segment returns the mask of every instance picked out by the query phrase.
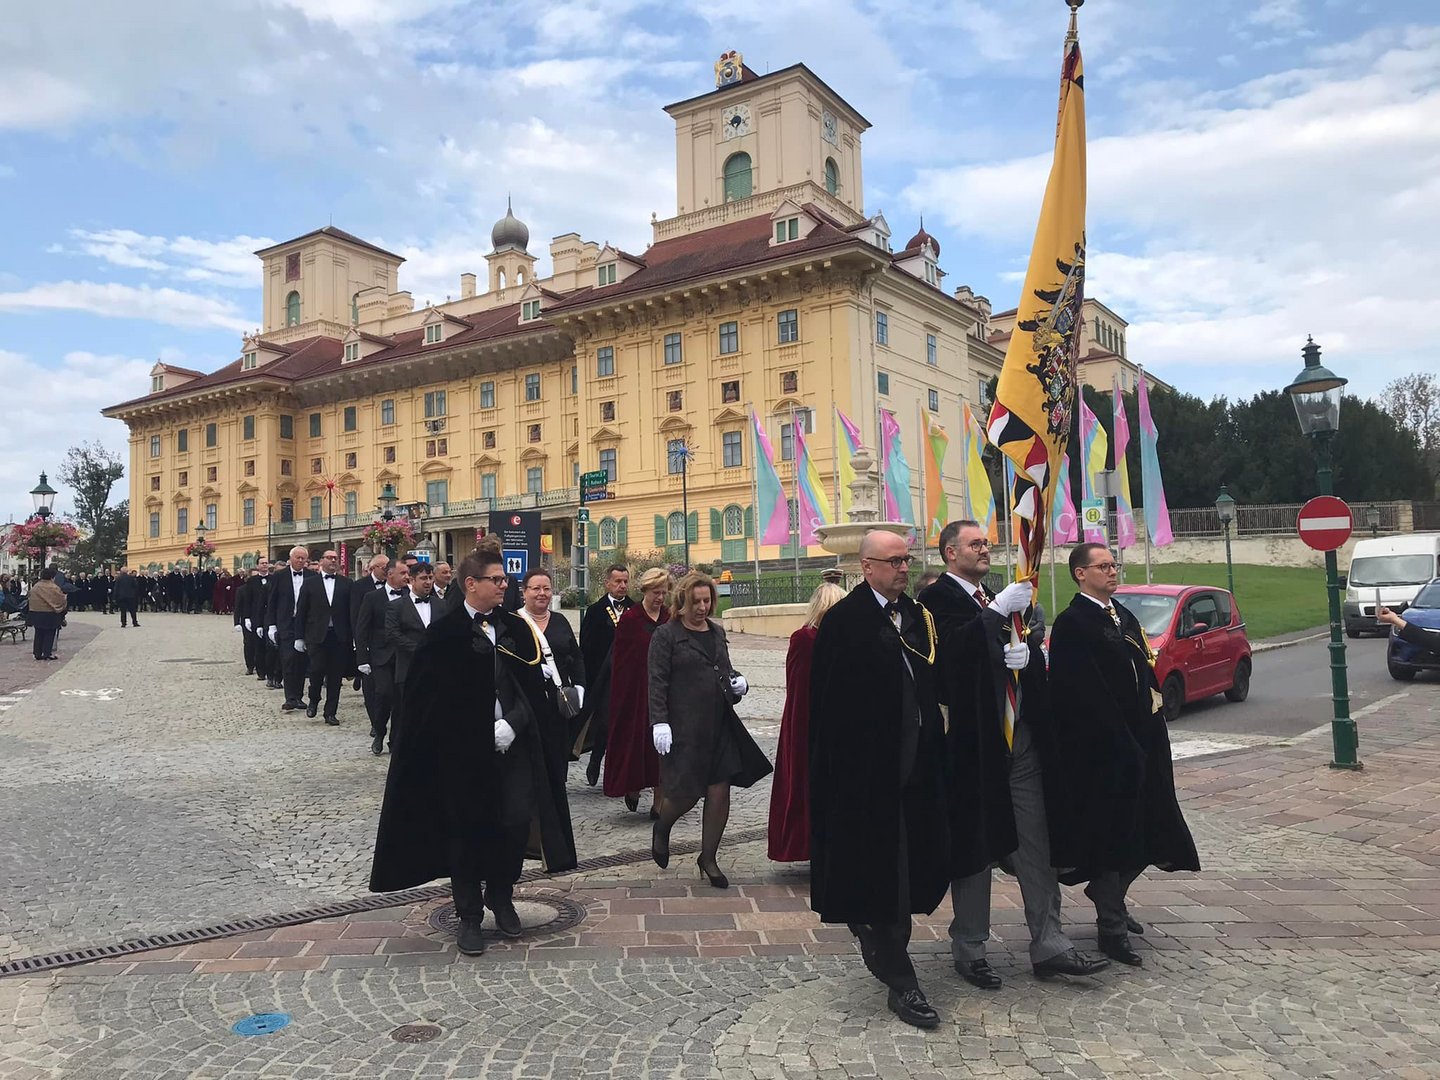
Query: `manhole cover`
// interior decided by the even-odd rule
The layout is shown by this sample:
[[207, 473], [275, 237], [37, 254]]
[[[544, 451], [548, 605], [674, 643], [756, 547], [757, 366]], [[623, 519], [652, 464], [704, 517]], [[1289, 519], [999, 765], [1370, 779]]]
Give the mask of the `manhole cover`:
[[438, 1037], [442, 1033], [442, 1029], [436, 1025], [423, 1023], [415, 1023], [401, 1026], [390, 1032], [390, 1038], [399, 1043], [421, 1043], [430, 1041]]
[[281, 1030], [290, 1024], [291, 1018], [289, 1014], [279, 1013], [264, 1013], [252, 1015], [237, 1022], [231, 1028], [233, 1033], [243, 1036], [257, 1036], [269, 1034]]
[[[583, 905], [561, 894], [530, 891], [517, 889], [514, 894], [514, 903], [522, 925], [524, 937], [562, 932], [580, 924], [587, 914]], [[458, 936], [459, 920], [453, 901], [436, 908], [429, 918], [429, 924], [438, 931]], [[493, 913], [487, 912], [485, 927], [487, 936], [500, 937], [495, 928]]]

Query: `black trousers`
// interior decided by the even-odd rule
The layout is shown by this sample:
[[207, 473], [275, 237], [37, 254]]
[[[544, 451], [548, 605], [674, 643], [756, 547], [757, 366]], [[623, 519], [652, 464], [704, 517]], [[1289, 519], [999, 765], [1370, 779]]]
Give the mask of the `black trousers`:
[[898, 846], [899, 916], [895, 922], [880, 924], [851, 924], [850, 929], [860, 941], [863, 960], [868, 970], [886, 986], [900, 992], [918, 989], [918, 981], [908, 950], [912, 929], [910, 901], [907, 834], [903, 806]]
[[247, 671], [263, 673], [263, 666], [261, 658], [264, 652], [261, 640], [253, 631], [244, 629], [242, 620], [242, 650]]
[[337, 716], [341, 688], [345, 674], [349, 667], [349, 650], [331, 626], [327, 631], [324, 643], [308, 650], [309, 700], [313, 707], [318, 700], [322, 683], [325, 693], [323, 716], [328, 717]]
[[120, 625], [124, 628], [127, 624], [127, 617], [138, 626], [138, 622], [137, 601], [129, 600], [131, 601], [118, 601], [117, 605], [120, 615]]
[[58, 628], [44, 628], [36, 626], [34, 630], [33, 645], [33, 654], [36, 659], [41, 659], [53, 654], [58, 633]]
[[521, 875], [530, 826], [527, 822], [516, 825], [495, 827], [478, 841], [486, 846], [486, 864], [491, 867], [492, 878], [484, 882], [460, 878], [452, 878], [452, 895], [455, 901], [457, 913], [462, 920], [482, 919], [485, 907], [495, 909], [513, 904], [513, 887]]
[[277, 658], [280, 665], [285, 701], [296, 702], [303, 700], [305, 676], [308, 662], [306, 654], [295, 651], [295, 638], [277, 637]]
[[1125, 936], [1128, 930], [1126, 896], [1133, 881], [1140, 876], [1141, 870], [1121, 872], [1111, 871], [1095, 875], [1084, 890], [1095, 906], [1097, 919], [1097, 932], [1100, 937], [1114, 937]]
[[395, 666], [393, 662], [372, 666], [372, 674], [365, 677], [364, 686], [367, 692], [367, 712], [370, 718], [372, 737], [389, 734], [393, 746], [398, 726], [398, 706], [400, 686], [395, 679]]

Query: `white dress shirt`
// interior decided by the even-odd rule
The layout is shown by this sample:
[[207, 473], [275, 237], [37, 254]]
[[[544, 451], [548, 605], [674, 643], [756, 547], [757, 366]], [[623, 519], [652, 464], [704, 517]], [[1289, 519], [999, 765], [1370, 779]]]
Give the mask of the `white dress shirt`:
[[418, 596], [412, 588], [410, 591], [410, 596], [417, 612], [423, 623], [428, 630], [431, 619], [433, 596], [425, 600], [425, 602], [417, 602]]

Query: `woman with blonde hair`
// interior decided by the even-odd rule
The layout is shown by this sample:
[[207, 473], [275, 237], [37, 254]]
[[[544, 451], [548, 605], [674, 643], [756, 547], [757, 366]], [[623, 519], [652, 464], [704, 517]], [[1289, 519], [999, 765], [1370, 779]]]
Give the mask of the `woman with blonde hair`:
[[789, 862], [808, 861], [810, 857], [809, 778], [809, 694], [811, 662], [819, 625], [826, 612], [847, 594], [839, 585], [825, 582], [816, 588], [810, 599], [804, 624], [791, 635], [785, 666], [787, 695], [782, 715], [776, 762], [776, 774], [772, 787], [768, 828], [768, 857], [773, 861]]
[[610, 798], [623, 796], [628, 810], [637, 811], [640, 790], [654, 787], [655, 791], [650, 816], [658, 819], [660, 772], [659, 759], [652, 744], [648, 707], [648, 655], [654, 633], [671, 618], [666, 604], [671, 584], [670, 573], [659, 566], [644, 572], [639, 579], [641, 603], [625, 612], [616, 624], [612, 651], [608, 733], [604, 763], [603, 793]]
[[710, 617], [718, 598], [712, 578], [694, 571], [681, 580], [672, 602], [672, 618], [655, 632], [649, 654], [649, 717], [654, 747], [659, 754], [664, 799], [656, 799], [660, 815], [653, 828], [652, 857], [661, 868], [668, 866], [670, 833], [673, 825], [703, 797], [702, 841], [698, 867], [713, 887], [728, 888], [728, 879], [718, 866], [718, 849], [729, 814], [731, 785], [749, 787], [773, 770], [733, 709], [749, 687], [732, 667], [723, 628]]

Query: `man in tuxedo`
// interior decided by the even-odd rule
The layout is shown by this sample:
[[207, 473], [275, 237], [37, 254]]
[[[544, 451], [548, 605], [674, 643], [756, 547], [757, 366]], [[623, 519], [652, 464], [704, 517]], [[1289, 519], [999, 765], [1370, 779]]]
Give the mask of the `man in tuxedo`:
[[276, 651], [273, 655], [279, 666], [284, 696], [283, 711], [294, 711], [304, 707], [303, 695], [306, 660], [303, 651], [294, 648], [298, 639], [303, 646], [302, 624], [296, 619], [296, 610], [303, 583], [311, 574], [307, 571], [308, 551], [304, 546], [296, 546], [290, 550], [287, 564], [272, 573], [267, 610], [267, 638]]
[[404, 729], [392, 750], [370, 884], [372, 891], [393, 891], [449, 876], [460, 924], [458, 947], [463, 955], [479, 955], [485, 948], [482, 926], [486, 907], [493, 911], [500, 934], [514, 938], [523, 932], [513, 901], [513, 887], [520, 875], [532, 826], [536, 827], [545, 870], [559, 874], [577, 865], [566, 808], [552, 799], [551, 763], [544, 751], [540, 728], [550, 706], [544, 685], [539, 639], [523, 618], [500, 607], [507, 583], [499, 550], [478, 550], [462, 562], [458, 576], [465, 600], [435, 615], [409, 666], [406, 683]]
[[437, 602], [443, 606], [448, 606], [461, 601], [461, 590], [453, 584], [453, 569], [449, 563], [441, 561], [435, 564], [432, 590], [433, 602]]
[[607, 567], [604, 585], [606, 594], [585, 609], [580, 628], [580, 648], [588, 683], [585, 693], [584, 715], [580, 718], [580, 725], [586, 732], [580, 737], [590, 742], [590, 756], [586, 773], [588, 783], [593, 787], [598, 782], [608, 734], [608, 709], [611, 672], [609, 661], [619, 618], [635, 604], [628, 595], [629, 574], [627, 566], [619, 564]]
[[265, 596], [263, 581], [269, 569], [268, 559], [262, 558], [236, 592], [233, 613], [234, 624], [242, 634], [243, 653], [247, 674], [255, 674], [262, 682], [266, 679], [264, 658], [265, 624], [263, 601]]
[[449, 609], [434, 598], [432, 569], [427, 563], [417, 563], [410, 577], [409, 589], [392, 605], [385, 610], [385, 639], [394, 651], [393, 675], [395, 681], [391, 727], [393, 744], [396, 730], [403, 733], [405, 686], [415, 655], [433, 621]]
[[296, 620], [302, 629], [297, 638], [297, 648], [309, 657], [309, 704], [306, 715], [312, 718], [316, 715], [322, 682], [325, 690], [324, 723], [337, 727], [339, 697], [343, 679], [353, 668], [353, 648], [351, 606], [352, 581], [339, 572], [339, 559], [336, 550], [325, 550], [322, 555], [319, 574], [307, 577], [303, 582], [296, 608]]
[[[1033, 590], [1030, 582], [1008, 584], [996, 597], [982, 583], [990, 568], [990, 545], [977, 521], [951, 521], [942, 531], [938, 542], [947, 570], [918, 597], [935, 616], [940, 638], [940, 697], [948, 707], [947, 750], [953, 873], [951, 888], [954, 916], [949, 932], [956, 973], [980, 989], [998, 989], [1002, 982], [985, 957], [990, 934], [992, 866], [997, 864], [1018, 878], [1029, 932], [1031, 968], [1039, 978], [1091, 976], [1109, 965], [1107, 960], [1082, 956], [1061, 929], [1061, 891], [1053, 864], [1047, 803], [1055, 803], [1053, 783], [1047, 800], [1046, 779], [1058, 773], [1048, 721], [1044, 656], [1039, 633], [1018, 644], [1011, 645], [1011, 617], [1029, 608]], [[1015, 713], [1007, 727], [1007, 698], [1014, 672], [1021, 673]]]
[[387, 610], [408, 592], [408, 571], [401, 561], [389, 566], [386, 556], [377, 556], [389, 569], [382, 589], [369, 588], [373, 575], [362, 579], [352, 607], [355, 611], [355, 642], [357, 669], [363, 679], [364, 702], [369, 719], [373, 753], [378, 756], [382, 753], [388, 729], [393, 744], [396, 709], [395, 649], [386, 632]]
[[859, 552], [864, 581], [826, 613], [815, 640], [810, 680], [811, 903], [823, 922], [846, 924], [859, 940], [865, 967], [889, 989], [888, 1008], [905, 1022], [920, 1028], [936, 1028], [940, 1019], [920, 988], [908, 951], [913, 913], [932, 913], [943, 899], [950, 877], [943, 724], [936, 692], [936, 632], [928, 612], [905, 595], [911, 557], [904, 537], [875, 529], [863, 537]]

